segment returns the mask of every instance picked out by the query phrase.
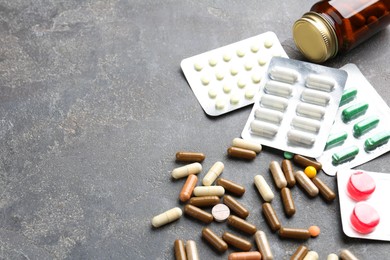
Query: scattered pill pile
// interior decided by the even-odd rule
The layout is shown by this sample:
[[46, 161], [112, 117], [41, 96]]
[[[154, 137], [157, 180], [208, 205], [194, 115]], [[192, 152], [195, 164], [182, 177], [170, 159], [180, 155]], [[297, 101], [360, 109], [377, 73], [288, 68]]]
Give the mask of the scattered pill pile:
[[[224, 170], [223, 162], [215, 162], [202, 179], [202, 185], [198, 187], [198, 175], [202, 170], [201, 162], [206, 158], [202, 153], [181, 151], [176, 154], [176, 160], [190, 163], [174, 169], [171, 174], [173, 179], [187, 178], [179, 195], [179, 200], [186, 203], [183, 208], [175, 207], [154, 217], [151, 224], [156, 228], [179, 219], [183, 214], [207, 225], [214, 221], [219, 222], [225, 222], [233, 232], [225, 231], [220, 235], [207, 226], [200, 231], [200, 235], [216, 252], [223, 253], [230, 248], [236, 251], [229, 254], [228, 259], [273, 259], [272, 247], [269, 243], [265, 232], [246, 220], [250, 213], [247, 206], [234, 197], [243, 197], [247, 189], [234, 181], [220, 177]], [[321, 170], [321, 164], [315, 161], [299, 155], [293, 155], [292, 160], [284, 159], [281, 164], [276, 161], [270, 161], [269, 170], [276, 188], [280, 191], [285, 214], [289, 217], [293, 216], [297, 210], [290, 190], [296, 184], [300, 185], [305, 192], [311, 197], [321, 194], [325, 201], [331, 202], [336, 198], [336, 194], [323, 182], [319, 179], [317, 172]], [[263, 200], [261, 208], [264, 218], [271, 231], [278, 234], [281, 239], [306, 240], [320, 236], [320, 229], [317, 225], [306, 228], [290, 227], [281, 222], [272, 204], [275, 194], [262, 175], [255, 175], [254, 184]], [[199, 259], [196, 243], [192, 240], [184, 242], [178, 238], [174, 243], [175, 259]], [[231, 148], [239, 148], [256, 153], [261, 152], [261, 146], [250, 141], [234, 138]], [[314, 251], [310, 251], [302, 244], [290, 259], [318, 259], [318, 254]], [[294, 171], [293, 163], [305, 170]], [[247, 236], [235, 235], [234, 231], [238, 231]], [[232, 156], [244, 159], [249, 159], [245, 156]], [[256, 244], [258, 251], [255, 250], [251, 240]], [[211, 213], [206, 209], [211, 207]], [[353, 256], [350, 252], [345, 254]]]

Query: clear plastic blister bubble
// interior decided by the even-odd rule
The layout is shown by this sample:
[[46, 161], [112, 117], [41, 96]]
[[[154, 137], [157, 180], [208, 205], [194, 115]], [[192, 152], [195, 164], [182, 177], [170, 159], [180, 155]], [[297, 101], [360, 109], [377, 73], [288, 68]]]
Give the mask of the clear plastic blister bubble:
[[188, 58], [182, 60], [181, 65], [182, 70], [189, 84], [200, 104], [206, 113], [211, 116], [218, 116], [253, 103], [258, 92], [260, 83], [266, 72], [271, 58], [275, 56], [288, 57], [274, 32], [267, 32], [217, 49], [216, 49]]
[[337, 111], [347, 77], [347, 73], [341, 70], [301, 61], [291, 60], [285, 58], [275, 57], [271, 61], [266, 75], [260, 85], [260, 90], [246, 124], [242, 132], [242, 138], [254, 141], [270, 147], [310, 157], [316, 157], [322, 153]]
[[356, 65], [352, 64], [348, 64], [340, 68], [348, 72], [348, 78], [336, 117], [323, 154], [315, 159], [322, 163], [322, 168], [325, 173], [329, 175], [334, 176], [338, 170], [344, 168], [349, 169], [367, 162], [389, 151], [390, 149], [390, 129], [389, 125], [390, 117], [390, 109], [384, 101], [360, 71]]
[[[337, 180], [341, 217], [343, 232], [349, 237], [379, 240], [390, 241], [390, 209], [386, 200], [390, 195], [390, 174], [386, 173], [372, 172], [354, 169], [342, 169], [337, 171]], [[348, 191], [348, 185], [350, 185], [350, 177], [355, 174], [363, 174], [368, 175], [375, 185], [375, 188], [367, 199], [355, 200]], [[356, 214], [358, 214], [359, 221], [356, 224]], [[366, 208], [358, 208], [359, 205], [364, 205]], [[365, 188], [363, 182], [361, 188]]]

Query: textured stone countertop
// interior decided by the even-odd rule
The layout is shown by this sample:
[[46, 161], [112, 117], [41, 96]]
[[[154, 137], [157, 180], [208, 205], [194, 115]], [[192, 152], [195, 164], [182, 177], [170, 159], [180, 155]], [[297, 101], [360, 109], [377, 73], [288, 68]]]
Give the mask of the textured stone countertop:
[[[273, 204], [284, 224], [291, 227], [320, 226], [322, 231], [319, 237], [305, 241], [283, 240], [271, 232], [261, 214], [261, 200], [253, 184], [253, 177], [261, 173], [275, 190], [267, 165], [273, 160], [282, 161], [282, 152], [265, 147], [254, 161], [233, 160], [225, 154], [233, 138], [239, 137], [250, 112], [250, 106], [219, 117], [209, 117], [204, 113], [181, 71], [180, 64], [182, 59], [269, 31], [275, 32], [290, 58], [304, 60], [293, 44], [291, 26], [315, 1], [230, 1], [74, 0], [64, 1], [52, 0], [0, 0], [0, 259], [174, 259], [173, 244], [175, 239], [196, 240], [201, 259], [226, 259], [232, 248], [220, 256], [201, 237], [201, 230], [205, 225], [186, 216], [175, 222], [158, 229], [151, 228], [151, 217], [175, 206], [184, 207], [177, 199], [184, 180], [172, 181], [169, 172], [181, 165], [174, 160], [175, 153], [180, 150], [200, 151], [206, 154], [202, 174], [218, 160], [225, 163], [223, 176], [245, 186], [247, 191], [240, 200], [251, 212], [248, 220], [267, 233], [275, 259], [288, 259], [301, 243], [319, 253], [321, 259], [346, 247], [361, 259], [388, 259], [389, 242], [353, 239], [343, 234], [341, 227], [339, 200], [327, 204], [320, 196], [310, 200], [298, 186], [292, 190], [298, 212], [291, 218], [285, 218], [278, 193]], [[342, 55], [324, 64], [330, 67], [338, 68], [348, 63], [355, 63], [386, 102], [390, 102], [390, 26], [346, 55]], [[357, 168], [371, 171], [390, 172], [387, 154]], [[220, 235], [226, 230], [237, 233], [224, 223], [213, 223], [207, 226]], [[336, 179], [320, 172], [318, 176], [336, 191]]]

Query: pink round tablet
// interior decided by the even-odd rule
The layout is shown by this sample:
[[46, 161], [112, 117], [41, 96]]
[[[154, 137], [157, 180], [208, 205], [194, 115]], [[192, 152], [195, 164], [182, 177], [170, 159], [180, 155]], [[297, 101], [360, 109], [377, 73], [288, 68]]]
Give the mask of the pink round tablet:
[[376, 185], [374, 179], [366, 173], [364, 172], [354, 172], [350, 177], [347, 186], [347, 191], [351, 198], [357, 201], [365, 200], [370, 197], [371, 194], [375, 191]]
[[364, 234], [371, 233], [379, 223], [380, 221], [380, 217], [377, 211], [373, 207], [368, 204], [364, 202], [358, 202], [355, 206], [350, 218], [352, 226], [357, 232]]

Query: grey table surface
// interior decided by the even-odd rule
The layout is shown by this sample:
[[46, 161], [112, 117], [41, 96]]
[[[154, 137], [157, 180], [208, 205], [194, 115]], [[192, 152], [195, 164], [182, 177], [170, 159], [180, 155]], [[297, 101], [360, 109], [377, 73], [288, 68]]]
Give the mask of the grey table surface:
[[[270, 160], [283, 160], [282, 152], [265, 147], [260, 155], [251, 162], [229, 159], [225, 153], [233, 138], [239, 137], [250, 112], [250, 106], [216, 118], [206, 116], [181, 72], [180, 63], [182, 59], [269, 31], [276, 33], [290, 58], [303, 60], [292, 40], [291, 25], [316, 1], [220, 1], [82, 0], [78, 1], [34, 0], [1, 0], [0, 5], [0, 253], [0, 259], [174, 259], [173, 244], [175, 239], [196, 240], [201, 259], [225, 259], [234, 249], [218, 255], [201, 237], [201, 230], [205, 225], [186, 216], [175, 222], [158, 229], [151, 228], [151, 217], [175, 206], [184, 207], [178, 200], [178, 194], [185, 180], [173, 181], [170, 176], [171, 170], [181, 165], [173, 159], [178, 150], [200, 151], [206, 154], [202, 174], [218, 160], [225, 163], [223, 176], [246, 186], [247, 192], [240, 200], [251, 212], [248, 220], [267, 233], [275, 259], [288, 259], [301, 243], [319, 253], [321, 260], [343, 248], [349, 249], [360, 259], [389, 259], [389, 242], [348, 238], [342, 231], [338, 198], [332, 203], [325, 203], [321, 197], [310, 199], [298, 188], [292, 189], [298, 213], [290, 219], [279, 213], [282, 223], [292, 227], [320, 226], [322, 231], [320, 237], [306, 241], [283, 240], [271, 232], [261, 214], [261, 200], [253, 185], [253, 176], [261, 174], [272, 183], [268, 168]], [[390, 47], [390, 28], [387, 28], [346, 55], [340, 55], [324, 65], [337, 68], [349, 63], [355, 63], [388, 104], [390, 100]], [[357, 168], [371, 171], [390, 172], [387, 154]], [[213, 223], [208, 226], [219, 235], [226, 230], [245, 236], [231, 229], [224, 223]], [[336, 179], [321, 172], [319, 176], [336, 191]], [[273, 204], [278, 212], [283, 210], [277, 195]]]

